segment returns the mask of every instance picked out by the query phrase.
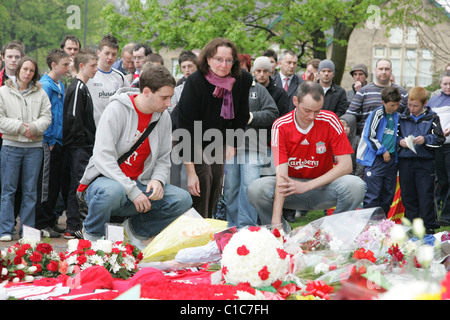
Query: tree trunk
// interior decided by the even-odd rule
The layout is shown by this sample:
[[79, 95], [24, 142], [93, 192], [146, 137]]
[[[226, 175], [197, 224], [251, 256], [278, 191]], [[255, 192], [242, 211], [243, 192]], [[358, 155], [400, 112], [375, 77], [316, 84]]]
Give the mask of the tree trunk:
[[354, 26], [346, 26], [345, 24], [338, 21], [334, 27], [334, 38], [337, 39], [346, 41], [345, 45], [335, 41], [332, 48], [331, 59], [335, 65], [335, 73], [334, 77], [333, 82], [340, 85], [345, 71], [346, 61], [347, 57], [348, 41], [354, 29]]

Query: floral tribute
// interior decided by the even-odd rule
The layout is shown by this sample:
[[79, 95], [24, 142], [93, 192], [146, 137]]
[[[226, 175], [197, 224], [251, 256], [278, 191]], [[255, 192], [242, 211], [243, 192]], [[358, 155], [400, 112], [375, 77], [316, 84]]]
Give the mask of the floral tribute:
[[392, 220], [384, 219], [380, 223], [372, 225], [368, 225], [366, 229], [358, 236], [357, 241], [357, 245], [366, 249], [371, 249], [374, 245], [383, 246], [384, 242], [388, 240], [390, 236], [390, 232], [392, 228], [395, 224]]
[[0, 281], [2, 282], [6, 281], [19, 282], [23, 281], [28, 282], [33, 282], [36, 276], [49, 277], [54, 277], [60, 274], [59, 269], [61, 260], [64, 260], [64, 255], [55, 252], [50, 244], [46, 243], [29, 243], [25, 241], [21, 241], [10, 247], [5, 251], [1, 251], [0, 264]]
[[138, 271], [137, 265], [143, 258], [143, 253], [132, 245], [121, 242], [113, 242], [106, 240], [98, 240], [93, 244], [88, 240], [83, 240], [73, 239], [68, 242], [68, 249], [65, 255], [65, 260], [62, 264], [66, 274], [72, 275], [91, 266], [97, 265], [105, 267], [111, 273], [113, 277], [127, 279]]
[[113, 243], [106, 240], [97, 241], [93, 246], [89, 240], [79, 240], [75, 239], [68, 242], [68, 250], [65, 252], [56, 252], [50, 244], [44, 242], [38, 243], [21, 240], [17, 243], [6, 250], [1, 252], [0, 261], [0, 282], [33, 282], [36, 277], [55, 278], [61, 275], [72, 276], [85, 269], [92, 266], [99, 265], [104, 267], [110, 272], [113, 277], [118, 278], [127, 279], [134, 274], [138, 270], [137, 265], [142, 259], [142, 253], [136, 248], [130, 244], [120, 242]]
[[246, 283], [255, 288], [269, 286], [278, 281], [282, 281], [289, 272], [289, 265], [290, 257], [283, 248], [282, 241], [272, 232], [265, 228], [259, 227], [250, 227], [240, 231], [233, 235], [223, 252], [222, 259], [222, 273], [224, 278], [227, 283], [235, 285], [242, 283]]

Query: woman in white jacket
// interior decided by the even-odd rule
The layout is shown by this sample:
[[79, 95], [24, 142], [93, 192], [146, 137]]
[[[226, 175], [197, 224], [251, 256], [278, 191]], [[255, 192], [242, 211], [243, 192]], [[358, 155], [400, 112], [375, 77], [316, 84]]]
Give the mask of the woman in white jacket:
[[29, 57], [24, 57], [18, 64], [15, 80], [9, 79], [4, 86], [0, 88], [0, 131], [3, 135], [3, 145], [1, 151], [1, 182], [2, 186], [1, 197], [0, 226], [0, 241], [11, 241], [14, 234], [14, 200], [20, 174], [22, 171], [22, 200], [20, 212], [20, 227], [19, 234], [22, 234], [23, 225], [34, 227], [35, 217], [35, 207], [37, 195], [37, 183], [43, 156], [42, 142], [44, 132], [51, 123], [51, 105], [47, 95], [38, 82], [39, 76], [37, 63]]

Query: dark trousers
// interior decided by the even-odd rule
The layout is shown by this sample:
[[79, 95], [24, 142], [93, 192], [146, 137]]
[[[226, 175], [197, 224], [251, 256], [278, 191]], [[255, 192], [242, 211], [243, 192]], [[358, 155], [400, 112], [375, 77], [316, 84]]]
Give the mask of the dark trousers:
[[37, 229], [43, 229], [47, 227], [52, 227], [55, 225], [57, 218], [53, 211], [57, 201], [61, 188], [64, 165], [64, 151], [61, 145], [56, 143], [51, 151], [49, 149], [48, 144], [43, 144], [44, 152], [44, 158], [38, 182], [38, 196], [36, 206], [36, 210], [35, 225]]
[[435, 169], [434, 160], [412, 158], [410, 159], [399, 159], [399, 177], [402, 201], [405, 208], [405, 217], [411, 221], [416, 218], [422, 218], [426, 229], [436, 229], [440, 227], [437, 223], [437, 217], [435, 207], [434, 195]]
[[440, 148], [436, 149], [435, 154], [435, 158], [437, 178], [440, 190], [440, 198], [442, 203], [441, 220], [445, 221], [450, 222], [450, 144], [445, 144]]
[[397, 165], [395, 162], [395, 156], [391, 156], [391, 160], [387, 163], [383, 161], [383, 156], [377, 156], [372, 166], [370, 167], [365, 167], [364, 172], [364, 180], [366, 184], [366, 193], [363, 202], [363, 207], [368, 208], [381, 207], [387, 215], [395, 195], [396, 184], [397, 180]]
[[200, 182], [200, 197], [192, 196], [193, 204], [194, 209], [204, 218], [211, 218], [222, 190], [223, 186], [224, 170], [225, 164], [223, 160], [222, 164], [218, 163], [208, 164], [204, 162], [200, 164], [195, 164], [195, 170]]
[[67, 223], [67, 229], [74, 230], [81, 230], [81, 216], [79, 211], [78, 202], [76, 196], [76, 192], [80, 181], [84, 173], [86, 167], [92, 154], [93, 146], [68, 146], [66, 149], [67, 157], [68, 162], [69, 160], [70, 176], [70, 180], [67, 199], [67, 207], [66, 211]]

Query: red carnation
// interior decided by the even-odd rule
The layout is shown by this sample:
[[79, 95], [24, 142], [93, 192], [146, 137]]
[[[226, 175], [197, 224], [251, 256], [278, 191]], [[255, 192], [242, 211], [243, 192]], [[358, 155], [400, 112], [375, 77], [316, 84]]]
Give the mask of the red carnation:
[[27, 251], [25, 250], [31, 249], [31, 245], [27, 243], [26, 243], [22, 245], [21, 248], [21, 249]]
[[77, 257], [77, 263], [81, 265], [82, 264], [84, 264], [87, 260], [87, 259], [85, 255], [81, 255]]
[[30, 256], [30, 261], [35, 262], [33, 263], [37, 263], [41, 261], [42, 259], [42, 254], [36, 251]]
[[33, 267], [34, 265], [37, 269], [35, 273], [36, 273], [36, 274], [41, 272], [42, 271], [42, 267], [41, 264], [32, 264]]
[[25, 272], [22, 270], [16, 270], [16, 277], [18, 277], [21, 281], [25, 276]]
[[91, 256], [97, 253], [93, 250], [92, 249], [88, 249], [85, 253], [86, 255]]
[[47, 266], [47, 269], [52, 272], [56, 272], [58, 269], [59, 265], [57, 261], [52, 260]]
[[78, 243], [77, 249], [80, 250], [82, 250], [87, 249], [91, 247], [91, 242], [88, 240], [80, 239]]
[[284, 250], [280, 248], [277, 248], [277, 251], [279, 256], [283, 261], [287, 256], [287, 252]]
[[53, 250], [52, 246], [50, 244], [44, 243], [39, 243], [36, 248], [36, 252], [37, 251], [43, 254], [50, 254]]
[[15, 257], [14, 258], [14, 264], [17, 265], [21, 264], [22, 262], [22, 256], [17, 256]]
[[258, 273], [259, 276], [263, 281], [268, 279], [269, 277], [270, 272], [268, 271], [267, 266], [264, 266]]
[[274, 229], [272, 232], [275, 237], [279, 238], [281, 235], [280, 231], [278, 229]]
[[137, 258], [140, 262], [143, 258], [143, 253], [141, 252], [139, 252], [137, 256]]
[[22, 256], [24, 256], [26, 252], [26, 250], [22, 248], [19, 249], [15, 252], [16, 256], [17, 257], [22, 258]]
[[222, 274], [225, 275], [228, 273], [228, 270], [226, 266], [223, 266], [222, 269]]
[[241, 256], [245, 256], [245, 255], [249, 254], [249, 250], [247, 249], [245, 245], [243, 245], [237, 249], [237, 254]]

